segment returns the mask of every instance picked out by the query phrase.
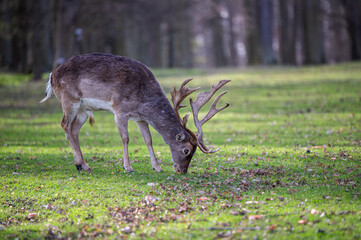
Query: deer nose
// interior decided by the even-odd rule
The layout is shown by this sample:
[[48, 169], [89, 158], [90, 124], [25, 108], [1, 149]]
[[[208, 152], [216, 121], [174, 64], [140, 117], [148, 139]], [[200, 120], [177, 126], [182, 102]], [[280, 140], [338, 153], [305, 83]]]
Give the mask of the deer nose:
[[174, 164], [174, 168], [175, 172], [180, 173], [181, 171], [181, 170], [179, 166], [179, 165]]
[[187, 173], [187, 169], [183, 169], [182, 174], [186, 174]]

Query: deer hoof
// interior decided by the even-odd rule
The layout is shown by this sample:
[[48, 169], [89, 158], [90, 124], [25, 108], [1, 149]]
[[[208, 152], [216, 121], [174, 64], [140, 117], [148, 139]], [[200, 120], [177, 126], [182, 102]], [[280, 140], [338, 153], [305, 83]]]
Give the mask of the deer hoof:
[[81, 164], [77, 165], [77, 164], [75, 165], [79, 173], [83, 170], [89, 172], [87, 173], [91, 173], [91, 168], [85, 163], [83, 164]]
[[158, 172], [163, 172], [162, 168], [158, 167], [160, 168], [154, 168], [153, 166], [153, 170], [154, 170]]
[[123, 168], [124, 168], [126, 172], [130, 173], [134, 172], [133, 168], [131, 167], [127, 167], [127, 168], [123, 166]]
[[80, 163], [79, 165], [75, 165], [79, 173], [82, 169], [83, 171], [82, 165]]

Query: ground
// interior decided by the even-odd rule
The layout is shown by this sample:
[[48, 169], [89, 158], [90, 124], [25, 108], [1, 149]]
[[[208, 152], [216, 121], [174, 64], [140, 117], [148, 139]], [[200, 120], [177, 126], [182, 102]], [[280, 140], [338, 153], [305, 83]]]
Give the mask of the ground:
[[[42, 104], [37, 104], [44, 96], [46, 79], [42, 82], [28, 82], [29, 75], [0, 74], [0, 239], [43, 239], [92, 238], [158, 239], [361, 239], [361, 63], [349, 63], [340, 65], [295, 68], [289, 67], [227, 69], [211, 70], [153, 70], [168, 96], [171, 89], [190, 77], [194, 77], [191, 87], [200, 86], [208, 92], [211, 84], [223, 79], [233, 80], [225, 88], [228, 92], [219, 103], [230, 102], [230, 107], [217, 115], [203, 127], [208, 146], [222, 147], [220, 151], [212, 155], [206, 155], [197, 150], [187, 175], [174, 173], [168, 146], [164, 144], [159, 134], [152, 130], [154, 147], [164, 172], [158, 173], [152, 170], [147, 149], [134, 123], [130, 123], [130, 156], [135, 173], [127, 173], [122, 168], [122, 150], [120, 138], [111, 113], [95, 112], [95, 126], [85, 125], [80, 134], [80, 143], [86, 160], [92, 169], [92, 174], [78, 173], [73, 163], [73, 155], [60, 124], [62, 114], [60, 105], [55, 97]], [[183, 115], [191, 109], [185, 108]]]

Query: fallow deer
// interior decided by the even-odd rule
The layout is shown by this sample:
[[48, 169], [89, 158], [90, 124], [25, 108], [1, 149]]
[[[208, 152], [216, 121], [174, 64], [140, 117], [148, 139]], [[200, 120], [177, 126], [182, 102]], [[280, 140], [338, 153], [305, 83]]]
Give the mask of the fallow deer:
[[149, 124], [162, 136], [164, 141], [170, 147], [173, 164], [176, 172], [186, 173], [190, 162], [195, 152], [197, 147], [204, 153], [213, 153], [218, 150], [210, 149], [203, 143], [203, 136], [202, 125], [210, 119], [218, 112], [228, 107], [228, 103], [220, 108], [216, 108], [217, 101], [227, 92], [221, 93], [214, 101], [208, 113], [202, 120], [198, 120], [198, 113], [201, 107], [209, 101], [218, 89], [227, 84], [231, 80], [222, 80], [208, 92], [202, 92], [198, 94], [195, 101], [190, 98], [190, 104], [193, 112], [194, 120], [198, 133], [194, 133], [186, 127], [189, 114], [182, 118], [179, 113], [179, 109], [185, 106], [180, 103], [188, 96], [199, 88], [192, 89], [185, 86], [191, 79], [184, 81], [179, 89], [174, 88], [171, 93], [174, 109], [171, 105], [153, 74], [144, 64], [130, 58], [106, 54], [95, 53], [74, 56], [55, 69], [49, 76], [46, 91], [46, 96], [41, 102], [46, 101], [54, 93], [60, 102], [63, 112], [63, 117], [61, 121], [61, 125], [65, 132], [66, 137], [69, 141], [73, 150], [76, 168], [79, 170], [92, 171], [84, 159], [79, 145], [78, 134], [81, 128], [89, 117], [91, 125], [94, 121], [92, 111], [103, 110], [112, 112], [123, 143], [124, 163], [124, 169], [128, 172], [134, 172], [129, 161], [128, 145], [129, 141], [128, 130], [128, 120], [136, 121], [137, 125], [149, 151], [152, 167], [158, 172], [163, 171], [158, 163], [153, 149], [151, 136], [148, 125]]

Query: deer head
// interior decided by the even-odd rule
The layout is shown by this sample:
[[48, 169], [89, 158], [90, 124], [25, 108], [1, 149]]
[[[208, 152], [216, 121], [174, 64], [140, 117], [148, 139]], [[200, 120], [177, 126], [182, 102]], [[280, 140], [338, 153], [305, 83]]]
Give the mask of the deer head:
[[[174, 164], [175, 171], [178, 172], [186, 173], [190, 162], [197, 148], [198, 147], [203, 153], [208, 154], [217, 152], [220, 148], [215, 149], [207, 147], [203, 141], [203, 134], [202, 125], [212, 118], [216, 113], [221, 111], [228, 107], [229, 103], [220, 108], [216, 108], [216, 106], [221, 97], [228, 92], [224, 92], [217, 96], [212, 104], [208, 113], [200, 121], [198, 118], [198, 114], [200, 110], [213, 96], [218, 90], [231, 80], [221, 80], [216, 86], [212, 85], [210, 92], [199, 92], [194, 102], [190, 97], [190, 104], [192, 109], [194, 122], [197, 129], [197, 135], [186, 126], [190, 115], [189, 113], [182, 118], [179, 113], [179, 109], [187, 105], [182, 105], [182, 101], [188, 96], [200, 88], [199, 87], [192, 89], [185, 85], [193, 79], [186, 79], [181, 85], [179, 89], [173, 88], [175, 89], [171, 92], [172, 100], [177, 119], [179, 123], [188, 134], [180, 133], [177, 137], [178, 140], [184, 142], [183, 150], [172, 151], [172, 157]], [[177, 160], [181, 158], [181, 161]]]

